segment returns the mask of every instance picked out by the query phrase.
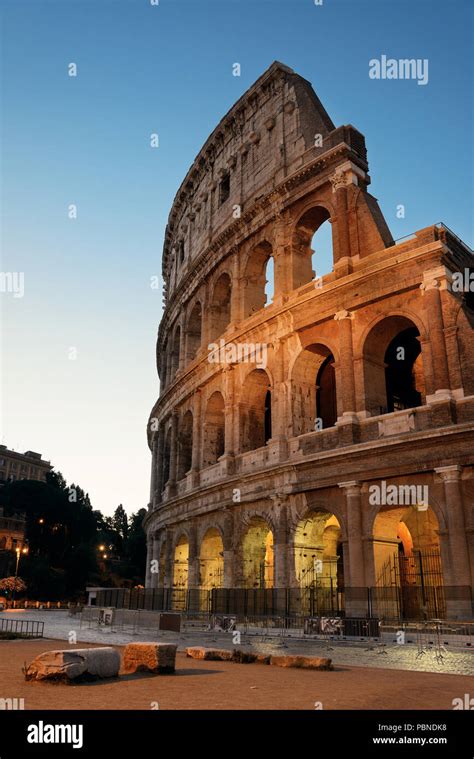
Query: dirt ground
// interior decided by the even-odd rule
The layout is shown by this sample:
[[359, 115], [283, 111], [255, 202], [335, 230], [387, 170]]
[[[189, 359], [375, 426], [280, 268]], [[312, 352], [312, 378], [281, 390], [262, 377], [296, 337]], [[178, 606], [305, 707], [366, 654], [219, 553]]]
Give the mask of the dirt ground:
[[288, 669], [273, 666], [192, 660], [181, 653], [177, 654], [176, 675], [160, 676], [142, 673], [90, 684], [66, 685], [25, 682], [21, 667], [40, 653], [51, 649], [84, 647], [88, 644], [69, 646], [53, 640], [0, 641], [0, 698], [24, 698], [24, 709], [111, 709], [115, 710], [140, 709], [203, 709], [207, 710], [230, 709], [277, 709], [314, 710], [318, 701], [324, 709], [452, 709], [452, 700], [472, 691], [472, 676], [341, 666], [330, 672]]

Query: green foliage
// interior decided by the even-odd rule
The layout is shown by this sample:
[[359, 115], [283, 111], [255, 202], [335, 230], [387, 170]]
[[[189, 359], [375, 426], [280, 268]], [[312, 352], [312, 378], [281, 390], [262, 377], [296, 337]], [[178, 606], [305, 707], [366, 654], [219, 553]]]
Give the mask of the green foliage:
[[[61, 473], [52, 471], [47, 474], [46, 482], [20, 480], [9, 483], [2, 488], [0, 504], [4, 507], [6, 515], [24, 511], [26, 517], [26, 537], [29, 547], [29, 555], [21, 557], [21, 574], [28, 586], [28, 597], [32, 599], [51, 600], [76, 597], [83, 592], [88, 584], [113, 586], [143, 584], [146, 553], [146, 539], [141, 525], [147, 510], [141, 509], [129, 518], [122, 504], [117, 507], [112, 517], [104, 516], [99, 510], [93, 510], [88, 494], [75, 484], [68, 486]], [[101, 545], [105, 547], [103, 551], [98, 550]]]

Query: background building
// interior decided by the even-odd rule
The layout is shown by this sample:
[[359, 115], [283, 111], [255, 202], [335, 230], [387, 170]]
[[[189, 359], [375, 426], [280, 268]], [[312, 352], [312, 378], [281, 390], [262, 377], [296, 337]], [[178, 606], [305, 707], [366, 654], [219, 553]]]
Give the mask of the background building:
[[23, 454], [9, 449], [4, 445], [0, 445], [0, 480], [8, 481], [9, 480], [13, 481], [21, 479], [46, 480], [46, 473], [52, 469], [50, 462], [43, 460], [41, 454], [31, 451], [27, 451]]
[[[163, 257], [166, 303], [156, 346], [161, 391], [148, 423], [152, 468], [149, 511], [144, 523], [148, 542], [146, 587], [168, 593], [173, 606], [205, 603], [206, 592], [232, 612], [244, 596], [225, 589], [253, 591], [254, 614], [277, 608], [288, 614], [345, 610], [347, 615], [471, 617], [474, 570], [474, 472], [473, 468], [474, 370], [473, 296], [468, 287], [457, 287], [457, 275], [468, 281], [474, 262], [471, 250], [441, 223], [429, 226], [395, 244], [376, 200], [368, 191], [370, 181], [364, 136], [351, 125], [335, 126], [308, 82], [283, 65], [275, 62], [229, 111], [205, 143], [176, 194], [166, 232]], [[319, 236], [325, 224], [331, 228], [332, 260], [328, 271], [320, 266]]]

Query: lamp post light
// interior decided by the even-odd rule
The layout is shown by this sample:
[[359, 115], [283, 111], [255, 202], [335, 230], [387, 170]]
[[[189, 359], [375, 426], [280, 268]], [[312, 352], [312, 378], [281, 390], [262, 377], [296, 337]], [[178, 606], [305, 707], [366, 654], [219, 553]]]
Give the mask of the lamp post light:
[[12, 608], [14, 608], [14, 604], [18, 572], [19, 565], [21, 554], [25, 555], [28, 554], [28, 547], [24, 546], [21, 550], [19, 546], [15, 549], [16, 555], [16, 564], [15, 571], [14, 584], [12, 594]]

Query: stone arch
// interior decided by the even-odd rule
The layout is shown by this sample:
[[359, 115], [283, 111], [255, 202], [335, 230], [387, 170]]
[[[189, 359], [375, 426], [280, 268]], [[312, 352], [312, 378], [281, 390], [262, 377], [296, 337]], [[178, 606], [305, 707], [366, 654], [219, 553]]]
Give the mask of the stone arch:
[[371, 415], [383, 414], [404, 408], [412, 408], [424, 404], [426, 395], [425, 384], [425, 373], [421, 348], [419, 329], [411, 319], [404, 315], [389, 315], [378, 319], [367, 334], [362, 347], [364, 383], [364, 409]]
[[180, 419], [178, 434], [178, 450], [177, 473], [177, 480], [182, 479], [191, 468], [192, 464], [193, 434], [193, 415], [191, 410], [187, 410]]
[[215, 464], [224, 453], [225, 449], [225, 405], [222, 393], [218, 389], [212, 393], [207, 402], [204, 416], [202, 465], [205, 467]]
[[[315, 199], [301, 209], [292, 231], [292, 250], [293, 254], [292, 273], [293, 286], [295, 289], [313, 280], [313, 252], [317, 255], [317, 248], [313, 251], [312, 244], [319, 229], [326, 222], [332, 220], [332, 210], [325, 201]], [[331, 254], [333, 266], [334, 262], [333, 242]], [[316, 277], [327, 272], [318, 272], [316, 267]]]
[[177, 590], [184, 591], [188, 589], [189, 563], [189, 537], [186, 531], [181, 530], [178, 538], [174, 541], [173, 550], [173, 566], [172, 587]]
[[160, 379], [161, 388], [165, 388], [167, 384], [167, 368], [169, 347], [167, 338], [163, 343], [161, 351], [158, 343], [157, 350], [157, 366]]
[[269, 261], [273, 256], [273, 250], [271, 245], [268, 241], [264, 240], [253, 247], [247, 257], [244, 271], [243, 288], [243, 317], [247, 318], [257, 311], [263, 308], [266, 304], [266, 294], [265, 294], [267, 267]]
[[[322, 589], [333, 594], [341, 593], [344, 588], [344, 559], [343, 536], [340, 522], [332, 510], [310, 508], [298, 521], [294, 529], [292, 545], [294, 556], [294, 568], [297, 584], [301, 587]], [[337, 607], [337, 598], [325, 599], [324, 603], [330, 608], [332, 599], [332, 608]]]
[[224, 584], [224, 545], [221, 531], [216, 527], [208, 527], [202, 537], [200, 542], [199, 561], [200, 569], [199, 586], [203, 589], [222, 588]]
[[246, 376], [242, 386], [240, 409], [240, 442], [242, 452], [250, 451], [261, 447], [267, 443], [272, 434], [272, 385], [268, 372], [263, 369], [252, 369]]
[[274, 584], [273, 530], [270, 528], [268, 520], [261, 516], [253, 515], [248, 520], [243, 531], [241, 540], [242, 572], [243, 587], [252, 588], [272, 588]]
[[424, 616], [439, 618], [445, 616], [444, 581], [444, 572], [440, 536], [440, 525], [434, 509], [427, 503], [405, 505], [405, 501], [402, 505], [384, 505], [379, 508], [373, 522], [372, 537], [375, 583], [376, 588], [391, 588], [392, 592], [388, 599], [377, 598], [378, 603], [385, 606], [382, 613], [386, 616], [413, 618]]
[[176, 374], [180, 367], [181, 351], [181, 327], [178, 323], [174, 329], [171, 347], [170, 378], [169, 376], [170, 381], [174, 378]]
[[209, 307], [209, 340], [213, 341], [221, 336], [225, 331], [230, 322], [231, 312], [231, 301], [232, 283], [230, 275], [226, 272], [222, 272], [215, 282], [212, 291]]
[[291, 391], [293, 432], [295, 436], [303, 434], [319, 429], [325, 429], [334, 425], [337, 419], [337, 395], [335, 365], [335, 359], [331, 350], [324, 343], [311, 343], [301, 350], [293, 363], [291, 370]]
[[186, 356], [186, 364], [190, 362], [194, 359], [202, 344], [202, 308], [201, 303], [198, 299], [190, 310], [186, 326], [185, 344]]

